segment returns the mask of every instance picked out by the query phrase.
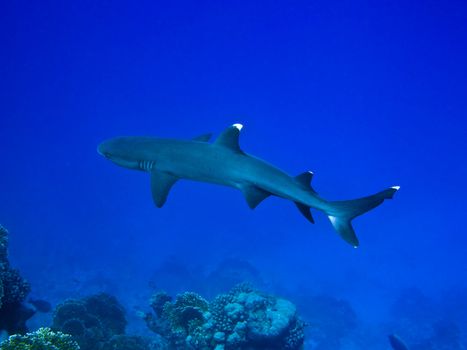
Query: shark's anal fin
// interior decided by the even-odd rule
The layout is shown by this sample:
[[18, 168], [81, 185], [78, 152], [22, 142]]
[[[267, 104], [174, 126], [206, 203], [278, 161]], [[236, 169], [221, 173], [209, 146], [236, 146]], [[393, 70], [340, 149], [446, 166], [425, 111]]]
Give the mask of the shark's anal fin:
[[295, 202], [295, 204], [304, 217], [310, 222], [314, 224], [315, 222], [313, 218], [309, 207], [298, 202]]
[[233, 125], [224, 130], [218, 137], [214, 143], [217, 145], [225, 147], [233, 151], [238, 152], [243, 152], [239, 145], [239, 140], [240, 130], [244, 127], [240, 124], [233, 124]]
[[261, 188], [257, 187], [254, 185], [245, 185], [241, 187], [241, 189], [248, 204], [251, 209], [253, 209], [257, 207], [262, 201], [271, 195], [271, 193], [263, 190]]
[[177, 177], [161, 171], [153, 170], [151, 173], [151, 187], [152, 197], [155, 204], [158, 208], [162, 207], [166, 201], [166, 200], [171, 188], [178, 179]]
[[204, 142], [208, 142], [211, 138], [212, 137], [212, 133], [208, 133], [206, 134], [200, 135], [192, 139], [194, 141]]
[[314, 193], [316, 193], [316, 191], [312, 188], [311, 183], [314, 174], [312, 173], [314, 172], [308, 171], [303, 173], [302, 173], [295, 177], [295, 180], [303, 186], [309, 189]]

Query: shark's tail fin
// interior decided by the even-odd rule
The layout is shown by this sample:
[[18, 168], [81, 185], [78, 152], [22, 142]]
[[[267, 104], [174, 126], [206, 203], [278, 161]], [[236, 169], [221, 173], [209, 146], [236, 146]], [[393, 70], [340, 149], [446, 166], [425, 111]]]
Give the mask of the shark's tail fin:
[[351, 224], [351, 220], [378, 206], [386, 199], [391, 199], [395, 193], [399, 188], [399, 186], [394, 186], [370, 196], [352, 200], [339, 201], [329, 202], [330, 209], [325, 212], [327, 214], [333, 226], [343, 239], [352, 245], [356, 248], [360, 244]]

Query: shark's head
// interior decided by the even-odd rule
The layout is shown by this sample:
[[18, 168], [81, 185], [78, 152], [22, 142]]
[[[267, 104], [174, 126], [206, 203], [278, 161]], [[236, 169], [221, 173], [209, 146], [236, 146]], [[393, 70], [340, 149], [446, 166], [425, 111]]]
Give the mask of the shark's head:
[[139, 148], [135, 137], [119, 137], [104, 141], [97, 147], [97, 152], [114, 163], [118, 165], [126, 168], [135, 169], [139, 169], [140, 165], [141, 157], [138, 152]]

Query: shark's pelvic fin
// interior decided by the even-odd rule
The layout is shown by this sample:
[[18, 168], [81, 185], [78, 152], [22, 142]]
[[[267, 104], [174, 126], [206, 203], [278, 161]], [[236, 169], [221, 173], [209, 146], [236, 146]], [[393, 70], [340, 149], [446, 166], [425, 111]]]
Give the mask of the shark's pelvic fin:
[[314, 218], [313, 218], [309, 207], [298, 202], [294, 202], [297, 207], [304, 217], [310, 222], [314, 224], [315, 223]]
[[207, 142], [211, 139], [212, 135], [212, 133], [208, 133], [206, 134], [200, 135], [192, 139], [194, 141]]
[[155, 204], [158, 208], [162, 207], [166, 201], [166, 200], [171, 188], [178, 179], [178, 178], [174, 176], [164, 172], [153, 170], [151, 173], [151, 189], [153, 200]]
[[314, 174], [312, 173], [314, 172], [308, 171], [303, 173], [302, 173], [295, 177], [295, 180], [303, 186], [310, 189], [313, 193], [317, 193], [316, 192], [313, 188], [312, 189], [311, 182]]
[[244, 126], [240, 124], [233, 124], [233, 125], [224, 130], [218, 137], [215, 142], [216, 145], [222, 146], [230, 149], [236, 152], [243, 152], [239, 145], [239, 139], [240, 131]]
[[251, 209], [253, 209], [257, 207], [262, 201], [271, 195], [271, 193], [263, 190], [260, 188], [256, 186], [252, 185], [245, 185], [241, 187], [241, 189], [248, 204]]

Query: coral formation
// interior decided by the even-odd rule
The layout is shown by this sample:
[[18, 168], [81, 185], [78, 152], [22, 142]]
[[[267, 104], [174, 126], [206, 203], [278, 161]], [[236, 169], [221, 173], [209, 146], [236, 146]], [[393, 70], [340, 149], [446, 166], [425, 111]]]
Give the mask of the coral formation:
[[48, 328], [40, 328], [39, 330], [25, 335], [13, 335], [0, 345], [0, 350], [78, 350], [80, 349], [77, 343], [73, 340], [71, 336], [60, 332], [55, 332]]
[[91, 350], [98, 349], [102, 346], [115, 335], [120, 335], [124, 333], [126, 325], [125, 313], [123, 308], [114, 297], [103, 293], [80, 299], [70, 299], [57, 306], [54, 315], [52, 328], [72, 335], [76, 339], [82, 350]]
[[22, 278], [18, 271], [12, 268], [8, 260], [8, 231], [0, 225], [0, 330], [6, 330], [9, 334], [20, 333], [25, 333], [27, 330], [25, 322], [34, 314], [35, 311], [23, 305], [23, 302], [30, 291], [30, 286], [28, 282]]
[[[227, 294], [222, 294], [218, 296], [210, 303], [195, 293], [185, 293], [178, 295], [174, 303], [164, 297], [165, 302], [161, 309], [159, 304], [154, 309], [156, 315], [150, 314], [146, 315], [146, 321], [149, 328], [166, 339], [169, 349], [197, 349], [204, 350], [213, 349], [217, 350], [278, 349], [302, 350], [304, 339], [304, 323], [298, 318], [295, 306], [289, 301], [259, 292], [248, 285], [243, 284], [234, 288]], [[153, 299], [161, 300], [160, 295]]]

